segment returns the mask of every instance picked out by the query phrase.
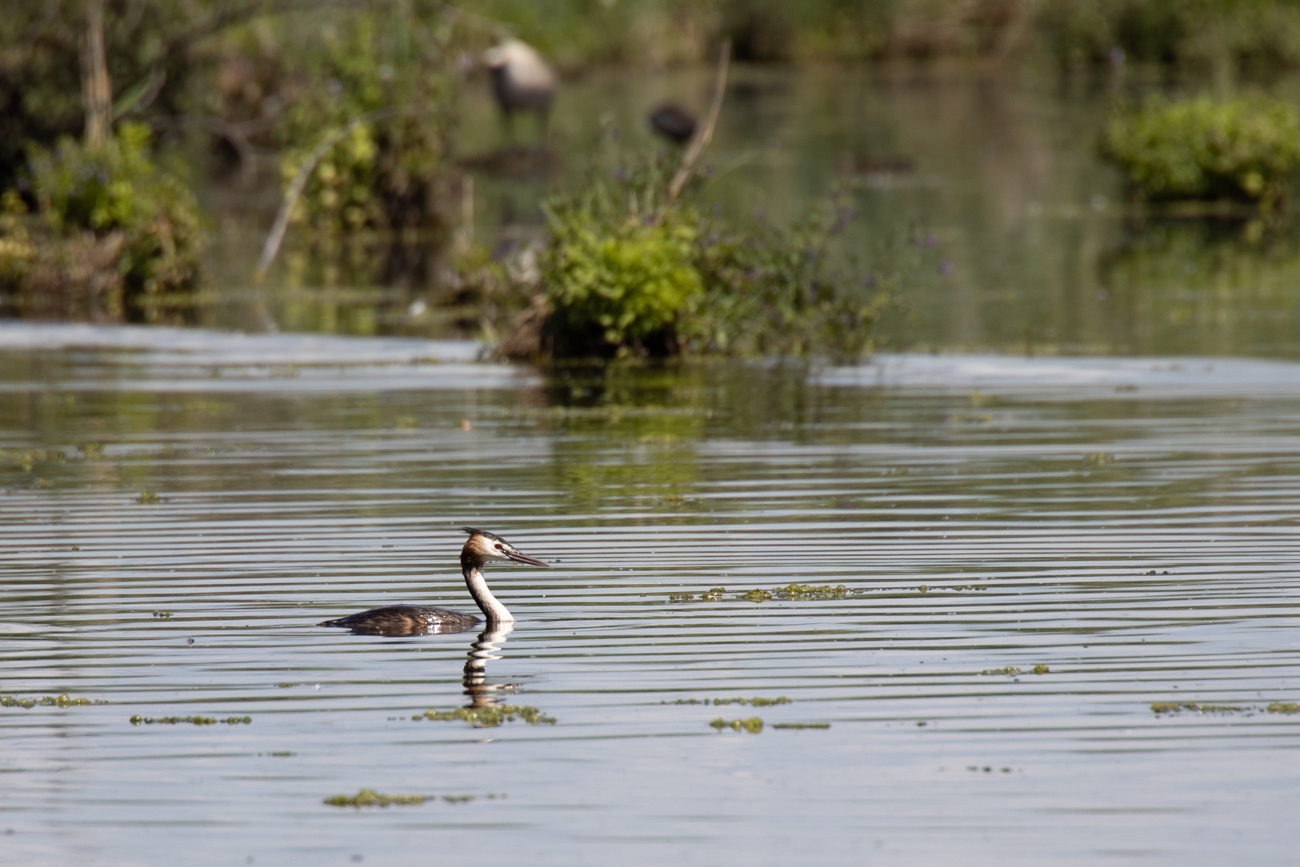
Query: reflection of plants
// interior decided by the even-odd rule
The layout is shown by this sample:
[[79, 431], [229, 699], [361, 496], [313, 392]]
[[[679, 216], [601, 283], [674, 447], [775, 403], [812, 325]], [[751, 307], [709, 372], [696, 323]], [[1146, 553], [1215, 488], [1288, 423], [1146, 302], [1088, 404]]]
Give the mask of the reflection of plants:
[[1260, 223], [1217, 224], [1200, 221], [1154, 222], [1131, 236], [1125, 246], [1101, 260], [1099, 279], [1115, 312], [1114, 335], [1126, 352], [1178, 354], [1230, 351], [1246, 346], [1271, 347], [1270, 351], [1293, 351], [1296, 344], [1295, 321], [1300, 308], [1300, 241], [1290, 232], [1279, 235], [1264, 230]]
[[1119, 113], [1111, 119], [1102, 138], [1101, 153], [1124, 171], [1135, 193], [1149, 200], [1210, 199], [1227, 198], [1272, 205], [1285, 196], [1290, 175], [1300, 163], [1300, 116], [1289, 103], [1275, 99], [1241, 98], [1223, 101], [1200, 98], [1175, 102], [1153, 99], [1140, 110]]

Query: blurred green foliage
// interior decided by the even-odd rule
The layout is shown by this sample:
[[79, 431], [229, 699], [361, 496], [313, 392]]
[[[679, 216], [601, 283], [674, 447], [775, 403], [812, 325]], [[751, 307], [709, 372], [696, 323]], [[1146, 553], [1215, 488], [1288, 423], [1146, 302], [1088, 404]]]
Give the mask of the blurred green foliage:
[[125, 313], [130, 318], [148, 318], [147, 297], [194, 290], [200, 284], [203, 239], [197, 202], [185, 184], [155, 166], [149, 152], [151, 134], [146, 126], [122, 123], [116, 136], [96, 148], [65, 136], [53, 149], [33, 148], [23, 186], [36, 203], [35, 213], [27, 214], [24, 202], [12, 189], [5, 194], [5, 217], [0, 226], [0, 278], [15, 288], [56, 289], [60, 283], [79, 280], [95, 285], [105, 308]]
[[274, 135], [283, 152], [282, 171], [286, 185], [322, 135], [357, 119], [364, 119], [320, 162], [295, 210], [295, 220], [317, 232], [332, 234], [360, 229], [393, 230], [446, 228], [441, 209], [455, 131], [459, 75], [453, 65], [458, 18], [439, 4], [396, 4], [386, 16], [372, 13], [337, 13], [323, 26], [299, 30], [284, 37], [293, 40], [292, 65], [284, 74], [293, 81], [296, 97], [278, 117]]
[[542, 264], [542, 286], [548, 314], [540, 348], [555, 357], [703, 354], [724, 354], [749, 356], [823, 354], [841, 359], [856, 358], [870, 347], [869, 332], [887, 297], [855, 282], [830, 249], [832, 239], [843, 231], [853, 214], [837, 196], [789, 230], [766, 224], [743, 229], [703, 218], [695, 203], [691, 186], [680, 200], [664, 206], [669, 176], [665, 162], [656, 159], [610, 184], [599, 180], [577, 195], [553, 199], [546, 207], [551, 236]]
[[1217, 66], [1259, 64], [1292, 65], [1300, 62], [1300, 7], [1288, 0], [1049, 0], [1043, 4], [1037, 22], [1045, 44], [1061, 64], [1102, 63], [1117, 59], [1116, 50], [1131, 61]]
[[1173, 102], [1153, 98], [1137, 111], [1120, 111], [1108, 123], [1101, 144], [1101, 153], [1124, 171], [1135, 193], [1152, 201], [1190, 199], [1234, 199], [1273, 205], [1285, 197], [1292, 174], [1300, 163], [1300, 116], [1288, 102], [1258, 97], [1219, 100], [1203, 97]]

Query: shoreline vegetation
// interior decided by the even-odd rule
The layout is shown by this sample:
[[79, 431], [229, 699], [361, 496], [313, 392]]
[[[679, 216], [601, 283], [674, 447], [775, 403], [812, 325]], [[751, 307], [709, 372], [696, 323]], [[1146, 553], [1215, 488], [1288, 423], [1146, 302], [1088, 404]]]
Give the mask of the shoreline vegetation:
[[[622, 2], [493, 0], [457, 5], [418, 0], [376, 0], [305, 5], [294, 0], [204, 0], [200, 2], [93, 0], [53, 7], [36, 0], [19, 0], [0, 26], [0, 298], [0, 316], [184, 323], [188, 303], [211, 283], [203, 259], [208, 230], [192, 190], [201, 174], [243, 191], [279, 175], [285, 202], [251, 285], [258, 295], [265, 330], [277, 327], [260, 288], [287, 231], [343, 286], [426, 286], [448, 309], [490, 305], [496, 318], [468, 322], [508, 357], [533, 359], [659, 357], [679, 355], [816, 355], [849, 361], [871, 351], [871, 325], [906, 292], [907, 274], [867, 278], [833, 241], [855, 217], [849, 187], [829, 190], [824, 202], [791, 227], [728, 225], [702, 207], [696, 168], [723, 103], [728, 59], [759, 64], [974, 61], [1006, 67], [1029, 64], [1111, 77], [1138, 63], [1165, 70], [1209, 70], [1218, 81], [1240, 72], [1300, 66], [1300, 8], [1280, 0], [898, 0], [812, 0], [798, 9], [770, 0], [626, 0]], [[495, 257], [472, 240], [473, 181], [457, 148], [464, 83], [483, 74], [486, 50], [516, 36], [536, 46], [564, 79], [600, 65], [659, 66], [711, 62], [722, 50], [714, 108], [680, 158], [623, 152], [582, 188], [553, 196], [544, 206], [545, 232], [510, 260]], [[1099, 152], [1126, 174], [1134, 200], [1226, 213], [1224, 205], [1279, 215], [1298, 162], [1295, 109], [1276, 100], [1195, 98], [1117, 112], [1099, 136]], [[514, 145], [486, 159], [486, 166], [520, 163], [545, 171], [549, 155]]]

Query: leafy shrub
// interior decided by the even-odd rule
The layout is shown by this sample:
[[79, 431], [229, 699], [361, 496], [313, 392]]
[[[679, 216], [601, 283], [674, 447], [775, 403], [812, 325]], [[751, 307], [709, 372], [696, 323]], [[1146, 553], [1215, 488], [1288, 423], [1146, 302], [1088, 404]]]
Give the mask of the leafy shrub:
[[1286, 195], [1290, 176], [1300, 162], [1300, 117], [1292, 106], [1278, 99], [1247, 98], [1220, 101], [1204, 98], [1172, 102], [1152, 99], [1141, 110], [1122, 112], [1111, 118], [1101, 141], [1101, 154], [1124, 171], [1135, 193], [1149, 200], [1210, 199], [1228, 198], [1272, 205]]
[[703, 218], [688, 196], [665, 209], [663, 203], [668, 174], [664, 163], [650, 163], [611, 186], [599, 180], [581, 194], [551, 200], [546, 208], [551, 238], [542, 262], [543, 321], [535, 345], [508, 339], [512, 355], [546, 350], [554, 357], [702, 354], [759, 355], [816, 353], [854, 359], [869, 347], [870, 328], [885, 301], [883, 294], [868, 297], [866, 289], [837, 267], [829, 246], [853, 215], [837, 196], [787, 231], [765, 224], [747, 231]]
[[203, 239], [197, 204], [189, 188], [155, 167], [149, 155], [150, 133], [144, 125], [122, 124], [117, 136], [94, 148], [67, 137], [50, 150], [32, 149], [26, 185], [37, 206], [35, 214], [24, 218], [22, 200], [11, 190], [5, 196], [5, 216], [0, 232], [16, 255], [7, 257], [0, 276], [19, 287], [57, 290], [62, 282], [88, 280], [98, 286], [100, 293], [116, 296], [107, 300], [108, 308], [127, 308], [128, 315], [139, 311], [144, 296], [192, 290], [200, 283]]

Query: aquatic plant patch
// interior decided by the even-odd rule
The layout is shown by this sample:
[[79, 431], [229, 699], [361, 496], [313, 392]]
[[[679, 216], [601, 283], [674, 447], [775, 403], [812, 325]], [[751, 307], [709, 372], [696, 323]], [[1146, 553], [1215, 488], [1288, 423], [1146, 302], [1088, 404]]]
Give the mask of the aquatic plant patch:
[[458, 708], [447, 711], [429, 710], [413, 716], [412, 720], [451, 721], [462, 721], [470, 723], [476, 727], [495, 727], [517, 720], [533, 725], [545, 724], [553, 725], [557, 722], [555, 718], [544, 714], [536, 708], [529, 706], [503, 705], [478, 708]]
[[144, 725], [169, 725], [190, 724], [198, 726], [202, 726], [222, 724], [229, 725], [251, 724], [252, 720], [250, 716], [233, 716], [222, 719], [213, 717], [195, 716], [178, 717], [174, 716], [155, 718], [138, 715], [133, 715], [129, 721], [133, 726]]
[[[844, 599], [855, 592], [843, 586], [790, 584], [768, 590], [758, 589], [736, 592], [732, 598], [736, 600], [760, 603], [769, 600], [789, 601], [810, 601]], [[722, 601], [726, 592], [726, 587], [715, 587], [697, 595], [689, 593], [669, 593], [669, 603], [682, 603], [716, 601]]]
[[[794, 700], [781, 696], [773, 699], [760, 697], [746, 698], [682, 699], [675, 700], [672, 704], [681, 705], [708, 705], [719, 706], [735, 704], [759, 707], [792, 704]], [[665, 700], [662, 704], [668, 704]]]
[[1174, 101], [1152, 98], [1141, 109], [1117, 113], [1105, 128], [1100, 146], [1101, 155], [1122, 169], [1135, 195], [1150, 201], [1230, 199], [1270, 206], [1286, 198], [1291, 174], [1300, 166], [1300, 114], [1285, 100], [1248, 97], [1220, 100], [1205, 97]]
[[753, 717], [745, 719], [725, 720], [722, 716], [710, 721], [709, 725], [719, 732], [729, 728], [735, 731], [744, 731], [752, 734], [756, 734], [762, 731], [764, 724], [762, 719], [758, 717]]
[[92, 700], [84, 698], [73, 698], [64, 693], [56, 696], [44, 696], [37, 698], [22, 698], [11, 695], [0, 695], [0, 707], [18, 707], [28, 709], [40, 706], [47, 707], [51, 706], [63, 708], [77, 706], [110, 704], [105, 700]]
[[[1001, 668], [987, 669], [981, 671], [980, 675], [997, 675], [1016, 676], [1025, 673], [1019, 667], [1013, 666], [1006, 666]], [[1044, 664], [1036, 664], [1031, 670], [1034, 675], [1041, 675], [1050, 673], [1050, 667]]]
[[1291, 715], [1300, 713], [1300, 704], [1289, 702], [1273, 702], [1265, 706], [1249, 705], [1205, 704], [1193, 702], [1152, 702], [1150, 708], [1157, 716], [1174, 715], [1184, 713], [1209, 714], [1238, 714], [1253, 715], [1259, 713]]
[[[478, 796], [473, 794], [443, 795], [384, 794], [372, 789], [362, 789], [353, 796], [339, 795], [323, 798], [324, 805], [341, 808], [386, 808], [390, 806], [420, 806], [427, 802], [439, 800], [452, 804], [473, 802]], [[490, 793], [483, 796], [486, 800], [492, 800], [506, 796]]]

